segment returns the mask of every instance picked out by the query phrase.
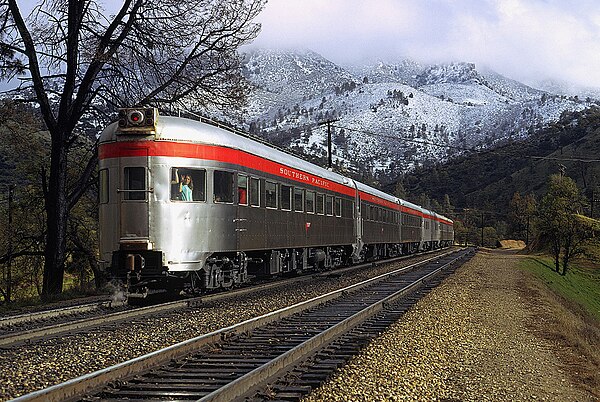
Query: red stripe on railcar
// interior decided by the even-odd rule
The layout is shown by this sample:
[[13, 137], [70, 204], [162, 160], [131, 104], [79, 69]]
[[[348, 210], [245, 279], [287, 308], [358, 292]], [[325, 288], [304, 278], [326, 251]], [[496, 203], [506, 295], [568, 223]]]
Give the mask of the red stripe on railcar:
[[203, 144], [186, 143], [162, 141], [141, 141], [139, 142], [117, 142], [101, 144], [99, 148], [99, 159], [126, 157], [146, 156], [177, 157], [208, 160], [233, 164], [270, 174], [291, 179], [295, 181], [354, 197], [355, 193], [354, 188], [330, 181], [314, 175], [240, 150], [219, 146]]
[[[229, 163], [300, 182], [346, 195], [355, 197], [355, 189], [319, 177], [255, 155], [239, 150], [220, 146], [201, 144], [166, 141], [137, 141], [133, 142], [114, 142], [101, 144], [99, 148], [99, 160], [123, 157], [143, 157], [147, 156], [176, 157], [210, 160], [225, 163]], [[359, 193], [361, 200], [369, 201], [388, 208], [418, 216], [424, 217], [424, 214], [411, 208], [405, 207], [368, 193], [361, 191]], [[441, 222], [451, 224], [439, 219], [431, 218]]]

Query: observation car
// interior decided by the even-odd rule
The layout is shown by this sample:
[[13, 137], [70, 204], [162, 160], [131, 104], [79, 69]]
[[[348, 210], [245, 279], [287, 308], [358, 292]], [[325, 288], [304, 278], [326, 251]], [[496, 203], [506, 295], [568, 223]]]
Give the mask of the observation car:
[[119, 110], [119, 121], [108, 126], [101, 134], [99, 150], [100, 210], [100, 252], [102, 267], [125, 282], [128, 298], [142, 298], [152, 293], [185, 291], [193, 293], [234, 286], [256, 277], [323, 269], [385, 257], [390, 257], [448, 246], [453, 242], [453, 222], [448, 218], [301, 159], [267, 144], [261, 140], [212, 122], [159, 115], [155, 108], [130, 108]]

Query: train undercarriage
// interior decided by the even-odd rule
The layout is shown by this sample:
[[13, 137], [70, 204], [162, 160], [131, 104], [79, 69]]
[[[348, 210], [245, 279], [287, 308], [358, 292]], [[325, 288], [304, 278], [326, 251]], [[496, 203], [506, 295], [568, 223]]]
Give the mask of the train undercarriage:
[[[275, 276], [300, 274], [304, 272], [317, 272], [354, 264], [416, 253], [420, 249], [418, 241], [413, 243], [364, 245], [357, 253], [356, 246], [348, 245], [317, 248], [302, 248], [214, 253], [208, 258], [200, 269], [185, 271], [171, 271], [162, 264], [162, 252], [149, 250], [135, 251], [118, 251], [114, 253], [110, 273], [112, 278], [121, 283], [129, 301], [137, 299], [144, 299], [157, 294], [176, 295], [183, 294], [196, 295], [216, 290], [232, 288], [250, 282], [254, 279], [264, 279]], [[432, 244], [424, 249], [438, 248], [441, 244]]]

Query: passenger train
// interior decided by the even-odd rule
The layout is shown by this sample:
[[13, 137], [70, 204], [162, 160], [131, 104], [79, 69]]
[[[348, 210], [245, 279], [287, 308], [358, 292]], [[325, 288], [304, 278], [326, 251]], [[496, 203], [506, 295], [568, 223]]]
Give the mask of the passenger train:
[[119, 121], [108, 126], [101, 134], [99, 147], [100, 229], [100, 251], [103, 268], [126, 283], [128, 298], [142, 298], [157, 292], [202, 292], [249, 282], [251, 278], [322, 269], [449, 246], [453, 241], [453, 223], [450, 219], [289, 154], [248, 135], [209, 121], [198, 121], [179, 117], [159, 116], [156, 108], [130, 108], [119, 110]]

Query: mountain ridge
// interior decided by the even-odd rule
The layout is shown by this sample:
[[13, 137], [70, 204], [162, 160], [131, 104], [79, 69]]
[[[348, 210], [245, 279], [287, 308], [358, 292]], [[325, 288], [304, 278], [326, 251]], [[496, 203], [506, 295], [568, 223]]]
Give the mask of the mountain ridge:
[[409, 170], [420, 165], [447, 159], [462, 149], [483, 148], [525, 137], [533, 131], [558, 120], [563, 112], [581, 110], [597, 101], [551, 93], [533, 88], [487, 69], [478, 70], [474, 63], [460, 62], [432, 65], [422, 65], [410, 60], [339, 66], [313, 51], [255, 50], [244, 55], [244, 73], [255, 89], [244, 112], [244, 119], [251, 132], [262, 136], [278, 145], [291, 148], [316, 158], [325, 158], [326, 127], [318, 123], [328, 120], [336, 120], [334, 131], [334, 158], [340, 169], [385, 180], [394, 174], [393, 169]]

